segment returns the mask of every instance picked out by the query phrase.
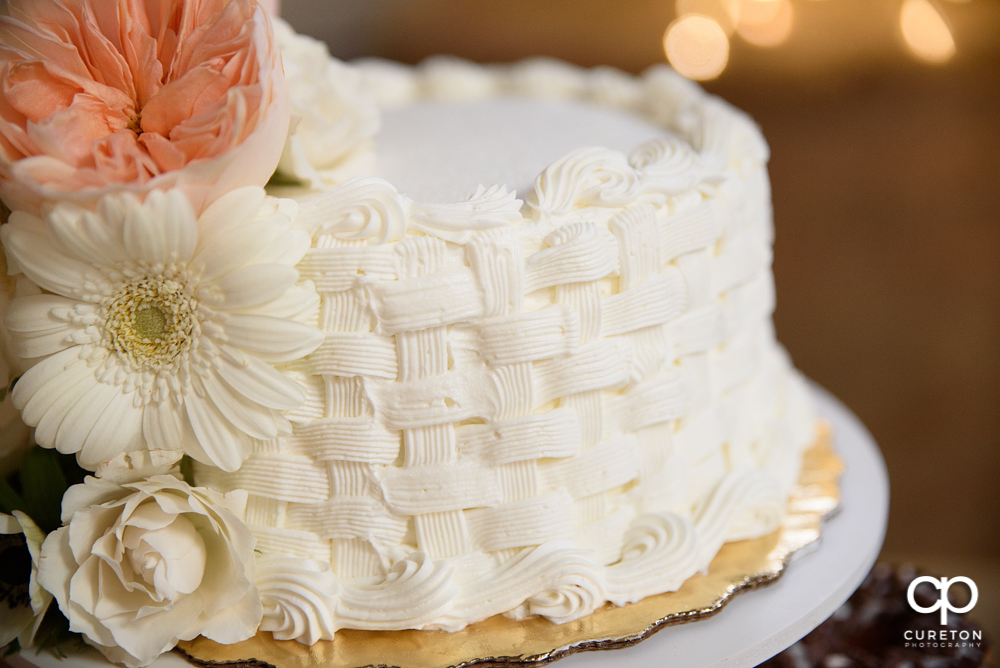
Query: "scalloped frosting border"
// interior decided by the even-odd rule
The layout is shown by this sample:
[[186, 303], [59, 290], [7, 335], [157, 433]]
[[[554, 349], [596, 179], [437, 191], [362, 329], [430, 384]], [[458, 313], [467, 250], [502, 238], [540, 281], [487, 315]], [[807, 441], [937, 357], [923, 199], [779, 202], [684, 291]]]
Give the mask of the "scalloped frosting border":
[[556, 61], [536, 58], [509, 66], [485, 67], [454, 58], [436, 57], [414, 68], [382, 60], [359, 61], [355, 66], [363, 75], [381, 106], [392, 107], [422, 100], [445, 101], [470, 101], [506, 95], [585, 102], [633, 114], [672, 133], [671, 137], [642, 143], [629, 155], [598, 147], [586, 147], [570, 152], [543, 170], [535, 180], [533, 189], [522, 202], [503, 184], [479, 187], [465, 201], [445, 204], [419, 202], [399, 193], [394, 185], [381, 177], [363, 176], [351, 178], [304, 201], [299, 216], [300, 223], [315, 234], [379, 244], [400, 240], [413, 230], [459, 244], [467, 243], [475, 232], [566, 213], [580, 206], [618, 207], [645, 201], [659, 203], [704, 184], [713, 185], [723, 180], [727, 170], [742, 173], [767, 161], [770, 150], [750, 116], [703, 90], [665, 65], [651, 67], [638, 78], [608, 67], [587, 70]]
[[763, 537], [725, 544], [712, 561], [707, 572], [690, 578], [678, 591], [655, 595], [621, 608], [608, 604], [594, 613], [569, 624], [555, 625], [540, 617], [517, 622], [499, 614], [456, 633], [430, 633], [422, 631], [383, 632], [340, 630], [334, 642], [322, 642], [310, 648], [293, 641], [275, 641], [265, 633], [237, 645], [222, 645], [203, 638], [180, 643], [176, 651], [196, 665], [208, 667], [266, 668], [276, 666], [283, 668], [373, 668], [377, 666], [397, 666], [401, 668], [461, 668], [476, 665], [535, 666], [545, 664], [577, 652], [614, 649], [633, 645], [672, 625], [704, 619], [720, 612], [735, 596], [776, 581], [788, 567], [794, 554], [820, 540], [824, 521], [836, 513], [841, 503], [839, 481], [845, 466], [833, 447], [833, 433], [827, 420], [818, 421], [816, 442], [803, 454], [803, 468], [788, 500], [788, 511], [780, 529]]

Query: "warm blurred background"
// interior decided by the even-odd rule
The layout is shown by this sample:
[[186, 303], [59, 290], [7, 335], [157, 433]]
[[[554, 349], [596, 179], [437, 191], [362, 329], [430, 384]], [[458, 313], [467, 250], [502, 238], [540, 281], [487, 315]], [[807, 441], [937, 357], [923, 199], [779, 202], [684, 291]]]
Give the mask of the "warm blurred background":
[[541, 0], [284, 0], [283, 15], [300, 31], [325, 39], [337, 57], [381, 56], [412, 63], [441, 52], [488, 63], [544, 54], [587, 66], [605, 64], [636, 72], [669, 56], [677, 68], [756, 117], [772, 147], [771, 171], [777, 232], [775, 263], [779, 307], [775, 316], [778, 334], [801, 370], [836, 394], [862, 418], [883, 449], [892, 483], [891, 519], [883, 559], [912, 562], [943, 575], [972, 577], [979, 585], [980, 603], [972, 614], [1000, 640], [1000, 2], [996, 0]]

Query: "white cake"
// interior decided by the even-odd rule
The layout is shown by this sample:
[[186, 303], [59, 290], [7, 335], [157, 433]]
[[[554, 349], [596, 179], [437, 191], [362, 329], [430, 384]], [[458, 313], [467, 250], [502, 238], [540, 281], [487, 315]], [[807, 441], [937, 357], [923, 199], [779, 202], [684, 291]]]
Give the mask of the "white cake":
[[772, 228], [766, 145], [751, 119], [662, 66], [636, 78], [611, 69], [582, 70], [546, 60], [489, 68], [452, 60], [433, 60], [416, 69], [374, 61], [356, 66], [383, 110], [374, 145], [358, 143], [354, 178], [325, 192], [302, 194], [296, 225], [313, 233], [312, 247], [296, 269], [313, 282], [322, 300], [317, 323], [326, 341], [305, 359], [282, 367], [308, 388], [306, 405], [289, 412], [292, 435], [255, 443], [251, 457], [234, 473], [196, 463], [195, 482], [222, 491], [249, 491], [246, 521], [257, 540], [257, 583], [265, 609], [261, 630], [304, 642], [331, 638], [336, 629], [457, 629], [493, 615], [543, 615], [557, 624], [579, 618], [608, 602], [621, 605], [674, 589], [707, 566], [724, 542], [765, 535], [779, 527], [804, 448], [814, 439], [814, 416], [805, 385], [775, 340], [773, 329]]
[[584, 70], [546, 60], [492, 68], [441, 58], [414, 69], [379, 61], [346, 65], [250, 0], [170, 0], [130, 3], [13, 1], [0, 24], [0, 236], [8, 280], [0, 281], [0, 360], [14, 375], [9, 400], [38, 446], [76, 457], [77, 466], [28, 442], [0, 441], [0, 457], [22, 458], [15, 492], [0, 494], [0, 532], [29, 568], [15, 589], [1, 591], [0, 645], [34, 646], [38, 629], [60, 621], [115, 662], [138, 668], [196, 636], [231, 645], [263, 632], [309, 645], [341, 630], [457, 629], [498, 614], [563, 622], [675, 589], [708, 566], [724, 542], [765, 535], [781, 526], [804, 451], [815, 435], [808, 390], [776, 342], [772, 326], [771, 220], [766, 144], [749, 118], [662, 66], [636, 78], [611, 69]]

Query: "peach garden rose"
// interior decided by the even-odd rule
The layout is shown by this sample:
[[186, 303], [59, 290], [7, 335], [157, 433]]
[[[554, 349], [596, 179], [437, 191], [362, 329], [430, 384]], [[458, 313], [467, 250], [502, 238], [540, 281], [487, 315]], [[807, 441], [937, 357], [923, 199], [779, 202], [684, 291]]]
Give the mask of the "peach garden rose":
[[57, 200], [89, 206], [108, 191], [125, 190], [140, 195], [153, 189], [181, 188], [198, 212], [221, 194], [242, 186], [266, 184], [279, 159], [290, 122], [290, 101], [267, 13], [253, 0], [9, 0], [9, 16], [0, 17], [0, 197], [9, 208], [38, 215], [45, 203]]

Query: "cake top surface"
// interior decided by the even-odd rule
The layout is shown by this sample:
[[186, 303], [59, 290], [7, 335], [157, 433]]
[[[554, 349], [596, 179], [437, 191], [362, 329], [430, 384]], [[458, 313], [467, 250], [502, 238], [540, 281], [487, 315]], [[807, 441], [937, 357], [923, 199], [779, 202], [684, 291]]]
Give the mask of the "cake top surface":
[[400, 193], [420, 201], [437, 202], [463, 201], [479, 185], [501, 184], [523, 196], [530, 192], [535, 177], [557, 159], [583, 146], [600, 146], [627, 154], [638, 145], [649, 140], [669, 137], [669, 133], [634, 114], [578, 101], [546, 100], [499, 96], [492, 99], [466, 102], [420, 101], [384, 110], [381, 129], [377, 136], [378, 165], [375, 173], [396, 186]]

